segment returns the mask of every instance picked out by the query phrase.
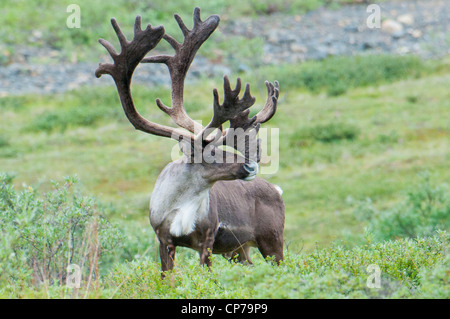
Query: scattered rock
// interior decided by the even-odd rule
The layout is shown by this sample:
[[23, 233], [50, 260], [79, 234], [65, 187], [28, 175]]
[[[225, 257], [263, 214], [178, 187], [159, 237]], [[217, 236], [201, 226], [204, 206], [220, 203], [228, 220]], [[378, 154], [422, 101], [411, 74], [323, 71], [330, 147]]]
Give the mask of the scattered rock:
[[[230, 44], [235, 36], [247, 38], [257, 37], [265, 40], [262, 51], [250, 59], [242, 60], [239, 53], [226, 50], [215, 52], [216, 58], [208, 59], [200, 55], [194, 60], [186, 81], [190, 82], [195, 81], [200, 77], [230, 75], [238, 71], [247, 72], [252, 68], [260, 64], [272, 64], [301, 62], [307, 60], [320, 60], [333, 55], [353, 55], [363, 53], [417, 54], [425, 58], [434, 58], [450, 54], [450, 43], [445, 41], [450, 33], [450, 0], [435, 0], [419, 1], [393, 0], [383, 2], [382, 16], [384, 20], [380, 29], [367, 27], [365, 22], [367, 5], [351, 4], [335, 9], [321, 8], [302, 15], [284, 15], [280, 13], [252, 18], [245, 17], [227, 21], [221, 25], [222, 36], [230, 39]], [[75, 53], [71, 57], [65, 53], [45, 46], [39, 47], [34, 44], [44, 43], [44, 36], [41, 31], [36, 30], [30, 33], [32, 46], [0, 47], [0, 97], [28, 93], [57, 93], [83, 86], [106, 85], [113, 85], [113, 80], [106, 76], [98, 79], [93, 75], [99, 61], [109, 61], [109, 55], [99, 57], [98, 62], [88, 63], [79, 61]], [[171, 84], [167, 69], [164, 65], [152, 64], [137, 68], [132, 82], [152, 85]], [[214, 35], [210, 41], [215, 41]]]
[[293, 43], [290, 45], [290, 49], [292, 52], [299, 53], [305, 53], [309, 50], [306, 47], [297, 43]]
[[351, 24], [350, 25], [346, 25], [344, 28], [344, 31], [349, 32], [355, 32], [353, 33], [359, 32], [359, 29], [357, 25]]
[[414, 18], [412, 14], [403, 14], [397, 17], [397, 21], [405, 25], [411, 26], [414, 22]]
[[398, 34], [402, 34], [404, 31], [403, 25], [400, 23], [392, 19], [388, 19], [384, 21], [383, 21], [381, 25], [381, 29], [385, 32], [391, 35]]
[[402, 38], [405, 34], [404, 30], [396, 32], [395, 31], [392, 35], [393, 38], [396, 39]]
[[414, 30], [411, 32], [411, 36], [415, 38], [419, 38], [422, 37], [423, 34], [421, 30]]

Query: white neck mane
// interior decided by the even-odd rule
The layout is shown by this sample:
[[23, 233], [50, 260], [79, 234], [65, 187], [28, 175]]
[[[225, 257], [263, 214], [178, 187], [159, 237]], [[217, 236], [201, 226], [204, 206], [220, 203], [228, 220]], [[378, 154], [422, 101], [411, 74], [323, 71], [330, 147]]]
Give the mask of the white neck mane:
[[150, 220], [153, 227], [157, 227], [165, 220], [171, 219], [169, 232], [174, 236], [178, 236], [187, 235], [194, 231], [197, 221], [202, 218], [207, 216], [209, 209], [209, 190], [211, 185], [206, 184], [200, 179], [186, 171], [186, 167], [179, 162], [173, 162], [168, 164], [161, 174], [156, 183], [152, 194], [150, 206], [151, 213]]
[[175, 216], [172, 221], [170, 228], [170, 233], [175, 236], [187, 235], [194, 231], [196, 223], [199, 217], [206, 216], [209, 210], [209, 190], [206, 190], [196, 196], [185, 202], [181, 203], [175, 208], [177, 211]]

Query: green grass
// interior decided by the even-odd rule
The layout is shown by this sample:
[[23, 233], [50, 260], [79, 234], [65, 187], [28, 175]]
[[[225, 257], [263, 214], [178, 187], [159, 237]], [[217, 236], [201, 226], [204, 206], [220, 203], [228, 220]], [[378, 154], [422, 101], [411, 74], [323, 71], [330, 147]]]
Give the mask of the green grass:
[[[199, 6], [202, 10], [203, 17], [213, 14], [220, 14], [223, 24], [227, 20], [249, 16], [254, 17], [261, 15], [276, 13], [293, 14], [301, 14], [324, 5], [336, 7], [342, 4], [354, 2], [351, 0], [258, 0], [245, 1], [231, 0], [209, 1], [204, 0], [193, 2], [186, 0], [169, 2], [161, 0], [150, 1], [122, 0], [108, 2], [97, 0], [93, 1], [83, 0], [76, 1], [81, 11], [81, 27], [72, 29], [66, 27], [66, 21], [70, 14], [66, 12], [66, 8], [74, 2], [70, 0], [57, 1], [53, 0], [30, 1], [26, 0], [3, 0], [0, 4], [0, 24], [2, 28], [0, 32], [0, 64], [8, 64], [15, 53], [15, 45], [47, 46], [61, 51], [70, 60], [98, 60], [98, 56], [104, 53], [103, 48], [96, 42], [100, 37], [111, 40], [117, 39], [109, 22], [112, 17], [116, 18], [126, 34], [131, 35], [136, 14], [142, 15], [144, 23], [155, 25], [163, 24], [167, 32], [180, 39], [181, 33], [173, 17], [174, 12], [180, 14], [189, 27], [192, 22], [192, 13], [195, 6]], [[227, 56], [230, 52], [240, 61], [254, 51], [257, 40], [251, 40], [252, 44], [249, 48], [248, 39], [233, 37], [234, 47], [229, 46], [230, 39], [223, 37], [219, 29], [210, 41], [206, 44], [202, 51], [205, 55], [214, 56]], [[169, 49], [168, 45], [162, 44], [162, 48]], [[245, 59], [250, 62], [251, 58]]]
[[[352, 214], [353, 207], [346, 201], [349, 197], [359, 200], [371, 197], [375, 204], [389, 205], [397, 200], [417, 178], [416, 173], [429, 169], [436, 184], [449, 178], [448, 161], [448, 142], [450, 133], [445, 115], [449, 109], [448, 74], [437, 74], [417, 79], [414, 78], [380, 86], [356, 88], [338, 97], [331, 97], [321, 94], [310, 94], [301, 89], [285, 88], [281, 79], [281, 96], [277, 115], [265, 126], [280, 127], [280, 168], [278, 174], [264, 177], [283, 187], [287, 210], [286, 238], [296, 246], [310, 248], [316, 243], [325, 244], [341, 236], [342, 232], [361, 233], [361, 227]], [[87, 191], [114, 205], [114, 217], [141, 221], [143, 227], [148, 227], [148, 200], [156, 177], [170, 158], [170, 152], [176, 144], [167, 140], [135, 131], [123, 115], [115, 89], [111, 87], [79, 90], [61, 95], [0, 98], [2, 113], [0, 120], [0, 135], [3, 141], [0, 150], [0, 166], [2, 171], [17, 173], [17, 183], [25, 182], [35, 186], [41, 183], [45, 190], [48, 179], [56, 179], [77, 173]], [[171, 125], [170, 119], [154, 105], [155, 97], [161, 96], [165, 102], [169, 99], [169, 92], [166, 88], [151, 89], [136, 86], [133, 91], [136, 104], [143, 115], [157, 122]], [[200, 86], [202, 90], [187, 90], [187, 109], [194, 118], [207, 122], [210, 118], [211, 88], [221, 86], [220, 80], [207, 80]], [[265, 99], [265, 88], [261, 81], [243, 77], [252, 83], [252, 91], [260, 105]], [[329, 129], [328, 134], [320, 129], [325, 127]]]
[[[135, 131], [125, 118], [114, 87], [86, 88], [62, 94], [43, 96], [30, 95], [0, 98], [0, 171], [14, 173], [14, 182], [17, 190], [28, 184], [43, 192], [53, 188], [49, 180], [77, 174], [82, 182], [81, 191], [95, 197], [101, 204], [108, 219], [119, 224], [124, 235], [123, 250], [113, 272], [103, 278], [100, 289], [88, 293], [90, 297], [301, 297], [381, 297], [448, 296], [448, 260], [436, 238], [368, 243], [369, 233], [364, 229], [378, 224], [361, 218], [356, 213], [367, 197], [376, 211], [382, 212], [380, 219], [384, 224], [389, 223], [390, 212], [399, 212], [412, 188], [420, 182], [419, 173], [429, 170], [431, 186], [450, 181], [450, 130], [448, 126], [450, 104], [448, 61], [428, 63], [406, 58], [404, 65], [405, 75], [398, 71], [396, 75], [372, 84], [357, 80], [338, 96], [327, 94], [327, 84], [314, 90], [292, 81], [300, 73], [292, 66], [292, 78], [286, 66], [275, 79], [269, 68], [242, 75], [243, 81], [249, 81], [257, 101], [256, 109], [266, 101], [263, 79], [280, 80], [281, 93], [277, 115], [264, 126], [280, 128], [280, 165], [277, 174], [262, 176], [282, 188], [286, 209], [285, 239], [288, 250], [286, 263], [278, 269], [263, 262], [255, 250], [256, 267], [248, 267], [229, 264], [217, 256], [211, 274], [198, 267], [198, 254], [187, 249], [179, 249], [176, 270], [167, 282], [157, 281], [159, 265], [153, 261], [156, 256], [155, 236], [148, 222], [149, 197], [158, 174], [170, 160], [170, 153], [177, 143]], [[186, 89], [186, 107], [192, 117], [207, 123], [211, 116], [212, 88], [222, 86], [221, 79], [205, 79], [197, 85]], [[157, 108], [154, 102], [157, 96], [168, 102], [171, 94], [166, 87], [133, 86], [133, 96], [139, 111], [146, 117], [158, 123], [172, 125], [170, 119]], [[367, 276], [364, 270], [370, 262], [379, 262], [383, 272], [387, 274], [386, 290], [378, 291], [364, 289]], [[0, 288], [1, 296], [68, 296], [56, 286], [39, 290], [29, 287], [22, 292], [17, 285]], [[314, 74], [326, 73], [331, 63], [324, 61], [304, 68], [315, 68]], [[336, 72], [343, 75], [352, 58], [348, 58]], [[390, 61], [383, 57], [373, 63], [390, 65]], [[418, 65], [420, 73], [409, 72]], [[411, 259], [406, 258], [405, 251], [411, 251]], [[370, 74], [361, 74], [354, 77], [365, 78]], [[278, 285], [287, 289], [271, 289]], [[244, 280], [237, 284], [236, 276]], [[207, 278], [200, 282], [197, 277]]]
[[[448, 246], [449, 242], [448, 233], [441, 232], [432, 237], [414, 239], [405, 239], [374, 244], [369, 244], [353, 249], [347, 249], [337, 244], [325, 249], [317, 249], [310, 253], [286, 253], [285, 260], [278, 268], [253, 255], [254, 266], [230, 263], [220, 256], [212, 256], [213, 265], [211, 270], [200, 266], [195, 258], [177, 258], [175, 269], [167, 274], [165, 279], [161, 281], [159, 265], [151, 258], [137, 258], [131, 262], [118, 264], [107, 276], [103, 277], [101, 286], [94, 285], [86, 294], [86, 284], [77, 292], [61, 286], [53, 285], [34, 290], [26, 286], [19, 290], [13, 286], [0, 288], [0, 297], [65, 298], [142, 298], [146, 299], [173, 298], [226, 298], [230, 299], [265, 298], [427, 298], [441, 298], [446, 299], [450, 297], [450, 285], [448, 281], [449, 264]], [[373, 274], [368, 265], [376, 265], [380, 271], [380, 288], [370, 288], [369, 284], [374, 282], [369, 276]]]
[[[447, 209], [450, 196], [448, 190], [429, 187], [429, 176], [425, 176], [424, 184], [417, 185], [416, 191], [409, 194], [408, 203], [417, 209], [435, 216], [428, 220], [422, 220], [416, 213], [403, 208], [401, 218], [384, 213], [384, 220], [390, 219], [392, 226], [390, 231], [385, 231], [377, 217], [371, 228], [384, 236], [395, 234], [405, 238], [394, 240], [375, 240], [370, 230], [365, 232], [365, 242], [355, 248], [348, 248], [339, 241], [335, 241], [327, 247], [316, 247], [310, 252], [292, 250], [291, 245], [285, 245], [285, 260], [278, 266], [264, 260], [254, 251], [252, 255], [253, 265], [249, 266], [227, 261], [220, 256], [212, 256], [213, 267], [208, 269], [199, 265], [197, 255], [189, 250], [178, 250], [174, 270], [166, 273], [166, 279], [162, 280], [155, 243], [147, 239], [146, 250], [143, 255], [136, 255], [126, 261], [126, 246], [135, 245], [126, 235], [129, 230], [121, 223], [112, 224], [103, 217], [106, 210], [96, 199], [85, 196], [76, 189], [77, 177], [65, 177], [63, 183], [52, 182], [53, 190], [43, 194], [29, 186], [18, 192], [11, 183], [14, 177], [6, 174], [0, 174], [0, 236], [2, 244], [0, 251], [0, 297], [7, 298], [229, 298], [450, 298], [448, 246], [450, 242], [448, 232], [430, 228], [443, 212], [436, 214], [436, 210]], [[81, 266], [82, 279], [80, 290], [70, 289], [63, 283], [66, 266], [74, 263]], [[407, 218], [414, 218], [408, 223], [410, 235], [404, 236], [403, 229], [397, 229], [396, 220], [407, 221]], [[374, 269], [378, 269], [379, 279], [374, 279]], [[414, 231], [417, 226], [426, 232]], [[364, 219], [372, 219], [365, 213]], [[449, 229], [447, 225], [439, 229]]]
[[[405, 240], [367, 245], [349, 250], [337, 245], [324, 249], [318, 249], [311, 253], [287, 254], [284, 262], [278, 268], [260, 259], [256, 259], [255, 265], [250, 267], [237, 264], [230, 264], [221, 257], [213, 257], [213, 266], [211, 271], [198, 265], [197, 261], [191, 258], [178, 263], [175, 270], [169, 274], [164, 283], [159, 279], [160, 273], [157, 265], [150, 259], [143, 259], [120, 265], [104, 280], [114, 292], [113, 297], [137, 298], [390, 298], [448, 298], [450, 293], [448, 279], [448, 256], [445, 250], [448, 243], [448, 235], [442, 234], [431, 238], [414, 240]], [[372, 273], [367, 271], [367, 267], [372, 264], [381, 268], [381, 289], [372, 289], [367, 287], [368, 276]]]
[[311, 139], [317, 141], [328, 143], [336, 142], [342, 140], [352, 140], [356, 138], [359, 134], [359, 129], [357, 126], [347, 123], [332, 122], [326, 124], [311, 126], [313, 127], [307, 127], [301, 128], [295, 131], [290, 137], [291, 145], [295, 147], [306, 145]]
[[264, 75], [269, 74], [274, 78], [283, 79], [283, 84], [285, 88], [297, 88], [302, 87], [312, 92], [326, 91], [329, 96], [337, 96], [342, 94], [351, 88], [361, 87], [393, 82], [400, 79], [419, 77], [424, 74], [434, 72], [442, 66], [433, 62], [426, 62], [415, 56], [395, 56], [388, 54], [381, 54], [377, 55], [361, 55], [350, 58], [343, 56], [333, 57], [320, 61], [312, 61], [305, 63], [293, 68], [291, 64], [266, 67], [258, 71]]

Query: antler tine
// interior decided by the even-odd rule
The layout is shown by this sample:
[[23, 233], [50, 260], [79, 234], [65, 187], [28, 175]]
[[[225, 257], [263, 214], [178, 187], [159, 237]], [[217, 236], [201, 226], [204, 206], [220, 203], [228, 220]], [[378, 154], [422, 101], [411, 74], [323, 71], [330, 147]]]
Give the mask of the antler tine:
[[141, 63], [162, 63], [166, 64], [170, 72], [172, 89], [172, 108], [163, 104], [159, 98], [156, 102], [159, 108], [170, 116], [176, 124], [188, 130], [193, 133], [198, 132], [203, 130], [203, 126], [189, 117], [185, 111], [183, 99], [184, 95], [184, 81], [188, 71], [197, 51], [215, 30], [220, 22], [220, 18], [216, 15], [212, 15], [203, 22], [200, 17], [200, 9], [196, 7], [193, 14], [193, 28], [189, 30], [179, 15], [175, 14], [174, 16], [183, 34], [184, 38], [183, 44], [178, 42], [171, 36], [166, 33], [163, 38], [170, 44], [175, 51], [175, 56], [161, 55], [148, 57], [143, 59]]
[[213, 106], [213, 117], [211, 121], [207, 126], [202, 133], [204, 133], [211, 129], [220, 128], [225, 121], [230, 121], [244, 111], [248, 110], [255, 102], [255, 98], [251, 96], [249, 83], [247, 84], [242, 98], [239, 100], [239, 94], [241, 90], [241, 79], [237, 78], [235, 89], [231, 89], [230, 81], [226, 75], [224, 78], [224, 99], [221, 105], [219, 101], [219, 97], [217, 89], [213, 90], [214, 101]]
[[279, 84], [277, 80], [273, 84], [267, 81], [265, 81], [268, 93], [267, 101], [262, 109], [254, 116], [252, 118], [248, 118], [249, 110], [246, 110], [230, 120], [230, 127], [235, 129], [239, 127], [245, 130], [253, 126], [254, 127], [258, 124], [264, 123], [270, 120], [274, 115], [277, 109], [277, 103], [279, 95]]
[[277, 108], [277, 103], [279, 95], [279, 84], [277, 80], [273, 84], [267, 81], [265, 83], [266, 85], [268, 94], [266, 103], [262, 110], [256, 115], [257, 119], [255, 120], [259, 123], [264, 123], [271, 119], [275, 113]]
[[185, 38], [186, 37], [188, 36], [190, 31], [184, 23], [182, 19], [178, 14], [174, 14], [174, 17], [178, 24]]
[[[248, 108], [242, 111], [230, 119], [230, 129], [223, 133], [220, 138], [215, 137], [214, 144], [217, 145], [227, 145], [233, 147], [244, 155], [246, 159], [255, 159], [258, 163], [260, 160], [260, 139], [256, 138], [258, 132], [262, 123], [266, 122], [272, 118], [276, 111], [277, 102], [279, 95], [279, 84], [277, 80], [273, 84], [267, 81], [265, 83], [267, 88], [268, 94], [267, 100], [265, 105], [261, 111], [251, 118], [249, 118], [250, 111]], [[249, 140], [240, 143], [238, 140], [240, 133], [244, 133], [244, 138], [247, 134], [249, 136]], [[239, 128], [243, 130], [239, 133], [237, 133]], [[245, 93], [243, 99], [244, 99], [246, 94]]]
[[193, 27], [195, 28], [199, 26], [202, 22], [200, 16], [200, 9], [199, 7], [195, 7], [194, 9], [193, 20]]
[[106, 63], [100, 63], [95, 73], [98, 78], [104, 74], [108, 74], [112, 76], [115, 82], [122, 106], [127, 117], [135, 128], [144, 132], [156, 135], [173, 138], [177, 140], [183, 139], [194, 140], [192, 134], [187, 134], [181, 130], [151, 122], [142, 117], [136, 109], [131, 94], [130, 86], [133, 73], [136, 67], [149, 51], [157, 45], [164, 35], [164, 28], [160, 26], [153, 28], [149, 24], [145, 30], [141, 30], [141, 17], [137, 16], [135, 21], [134, 30], [134, 36], [132, 41], [128, 41], [119, 26], [115, 18], [111, 19], [111, 23], [119, 40], [121, 48], [120, 54], [117, 53], [112, 44], [103, 39], [98, 40], [106, 49], [113, 59], [114, 64]]

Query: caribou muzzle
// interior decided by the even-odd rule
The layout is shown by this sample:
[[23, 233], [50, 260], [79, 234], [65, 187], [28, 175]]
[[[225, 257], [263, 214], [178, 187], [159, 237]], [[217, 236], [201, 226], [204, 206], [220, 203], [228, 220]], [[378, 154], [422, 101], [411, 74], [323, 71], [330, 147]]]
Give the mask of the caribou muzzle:
[[243, 166], [243, 168], [247, 174], [247, 176], [243, 178], [242, 179], [246, 181], [249, 181], [254, 179], [257, 174], [259, 170], [259, 166], [257, 162], [252, 161], [249, 163], [245, 163]]

